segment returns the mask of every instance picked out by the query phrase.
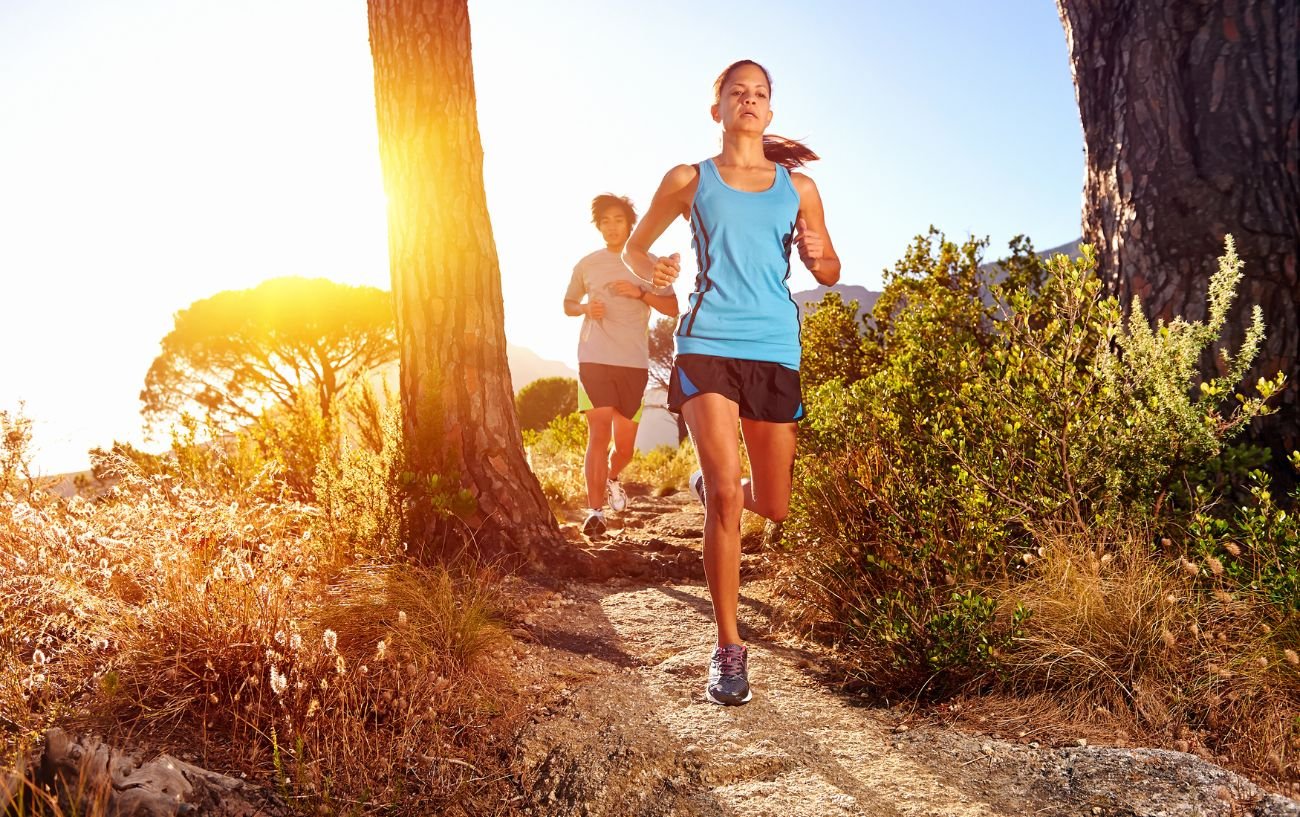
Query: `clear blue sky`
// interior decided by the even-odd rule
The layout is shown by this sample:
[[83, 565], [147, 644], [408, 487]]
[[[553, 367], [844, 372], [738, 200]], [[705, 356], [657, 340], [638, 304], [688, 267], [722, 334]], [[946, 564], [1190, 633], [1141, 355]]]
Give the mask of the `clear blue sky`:
[[[388, 287], [388, 274], [365, 11], [362, 0], [80, 0], [0, 0], [0, 307], [0, 409], [24, 400], [38, 424], [38, 463], [47, 473], [84, 467], [86, 448], [120, 439], [140, 442], [138, 391], [174, 312], [203, 297], [289, 273]], [[990, 236], [998, 250], [1015, 233], [1027, 233], [1041, 249], [1078, 238], [1083, 144], [1063, 34], [1052, 3], [1040, 2], [754, 2], [732, 7], [673, 0], [638, 5], [577, 0], [557, 4], [497, 1], [470, 3], [487, 188], [502, 269], [508, 338], [547, 357], [573, 362], [578, 322], [564, 317], [559, 303], [574, 261], [600, 244], [586, 212], [591, 196], [607, 190], [630, 196], [642, 210], [667, 168], [713, 154], [718, 134], [708, 115], [711, 82], [724, 65], [743, 56], [763, 62], [773, 74], [773, 132], [804, 139], [825, 158], [808, 169], [822, 190], [829, 228], [844, 262], [843, 281], [875, 288], [912, 236], [933, 224], [955, 237]], [[687, 232], [679, 223], [654, 248], [689, 258]], [[790, 281], [797, 290], [814, 282], [800, 270]]]

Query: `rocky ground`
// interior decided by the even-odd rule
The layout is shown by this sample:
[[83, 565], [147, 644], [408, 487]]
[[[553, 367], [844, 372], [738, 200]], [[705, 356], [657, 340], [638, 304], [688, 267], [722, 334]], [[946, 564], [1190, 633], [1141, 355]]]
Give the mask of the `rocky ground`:
[[742, 815], [746, 817], [820, 815], [995, 817], [1003, 815], [1300, 815], [1297, 802], [1265, 792], [1241, 777], [1188, 754], [1163, 750], [1039, 744], [1026, 737], [1010, 741], [934, 723], [913, 725], [899, 712], [835, 690], [822, 668], [835, 659], [817, 647], [779, 633], [772, 625], [761, 553], [746, 554], [741, 608], [742, 634], [749, 646], [754, 700], [742, 708], [723, 708], [704, 701], [703, 682], [713, 639], [711, 608], [699, 561], [701, 510], [681, 494], [663, 498], [639, 496], [605, 536], [590, 542], [572, 525], [565, 530], [582, 552], [579, 580], [532, 587], [518, 663], [536, 703], [530, 723], [520, 736], [516, 763], [524, 813], [538, 815]]

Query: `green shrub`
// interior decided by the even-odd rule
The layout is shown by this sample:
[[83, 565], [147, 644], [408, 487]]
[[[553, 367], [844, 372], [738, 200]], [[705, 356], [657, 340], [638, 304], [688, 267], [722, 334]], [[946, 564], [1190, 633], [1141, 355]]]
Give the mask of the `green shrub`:
[[836, 621], [846, 647], [858, 652], [863, 677], [882, 683], [954, 683], [986, 673], [1029, 614], [1016, 606], [997, 614], [986, 589], [1021, 577], [1046, 537], [1066, 525], [1082, 528], [1125, 520], [1159, 522], [1179, 476], [1221, 454], [1223, 441], [1262, 413], [1281, 381], [1260, 382], [1258, 398], [1231, 394], [1255, 353], [1263, 331], [1257, 316], [1236, 356], [1222, 350], [1224, 375], [1202, 381], [1195, 362], [1218, 338], [1240, 271], [1231, 243], [1210, 285], [1210, 320], [1147, 323], [1137, 303], [1126, 323], [1115, 299], [1101, 297], [1090, 250], [1078, 262], [1059, 256], [1043, 265], [1026, 242], [1013, 242], [1011, 258], [996, 267], [979, 264], [984, 242], [968, 241], [959, 248], [933, 231], [915, 242], [888, 281], [864, 336], [864, 376], [846, 387], [833, 378], [809, 391], [792, 514], [784, 535], [797, 561], [793, 573], [812, 614]]
[[815, 388], [830, 380], [837, 380], [844, 385], [851, 385], [864, 375], [864, 357], [862, 332], [857, 319], [859, 304], [856, 300], [845, 303], [838, 292], [827, 292], [819, 303], [810, 306], [802, 321], [800, 334], [802, 353], [800, 373], [804, 388]]
[[536, 380], [523, 387], [516, 396], [516, 409], [521, 430], [540, 431], [546, 428], [554, 419], [577, 411], [578, 407], [577, 397], [578, 383], [573, 378], [561, 377], [549, 377]]
[[[1189, 547], [1200, 576], [1204, 576], [1212, 585], [1225, 584], [1235, 591], [1261, 595], [1280, 610], [1289, 613], [1300, 613], [1300, 518], [1294, 512], [1300, 505], [1300, 488], [1290, 496], [1290, 511], [1279, 505], [1270, 488], [1270, 480], [1263, 471], [1257, 470], [1251, 473], [1250, 501], [1234, 506], [1227, 515], [1208, 505], [1197, 509], [1188, 528]], [[1293, 465], [1300, 469], [1300, 452], [1293, 452], [1291, 459]]]

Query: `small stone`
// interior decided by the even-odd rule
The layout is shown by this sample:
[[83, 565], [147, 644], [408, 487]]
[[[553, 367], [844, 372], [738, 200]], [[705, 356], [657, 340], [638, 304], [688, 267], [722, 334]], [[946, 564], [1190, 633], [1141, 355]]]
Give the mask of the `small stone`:
[[909, 731], [909, 726], [904, 723], [896, 726], [893, 731], [897, 733], [901, 733]]
[[1085, 738], [1080, 738], [1075, 741], [1076, 745], [1080, 747], [1085, 747], [1089, 744]]

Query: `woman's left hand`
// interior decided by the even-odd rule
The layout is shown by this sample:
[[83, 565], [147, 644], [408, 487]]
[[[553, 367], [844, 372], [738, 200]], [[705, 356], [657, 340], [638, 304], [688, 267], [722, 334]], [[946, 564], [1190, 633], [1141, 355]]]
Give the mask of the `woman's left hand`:
[[805, 267], [811, 271], [815, 271], [820, 260], [824, 257], [825, 241], [821, 234], [809, 229], [804, 218], [798, 217], [796, 224], [797, 235], [795, 240], [800, 258]]

